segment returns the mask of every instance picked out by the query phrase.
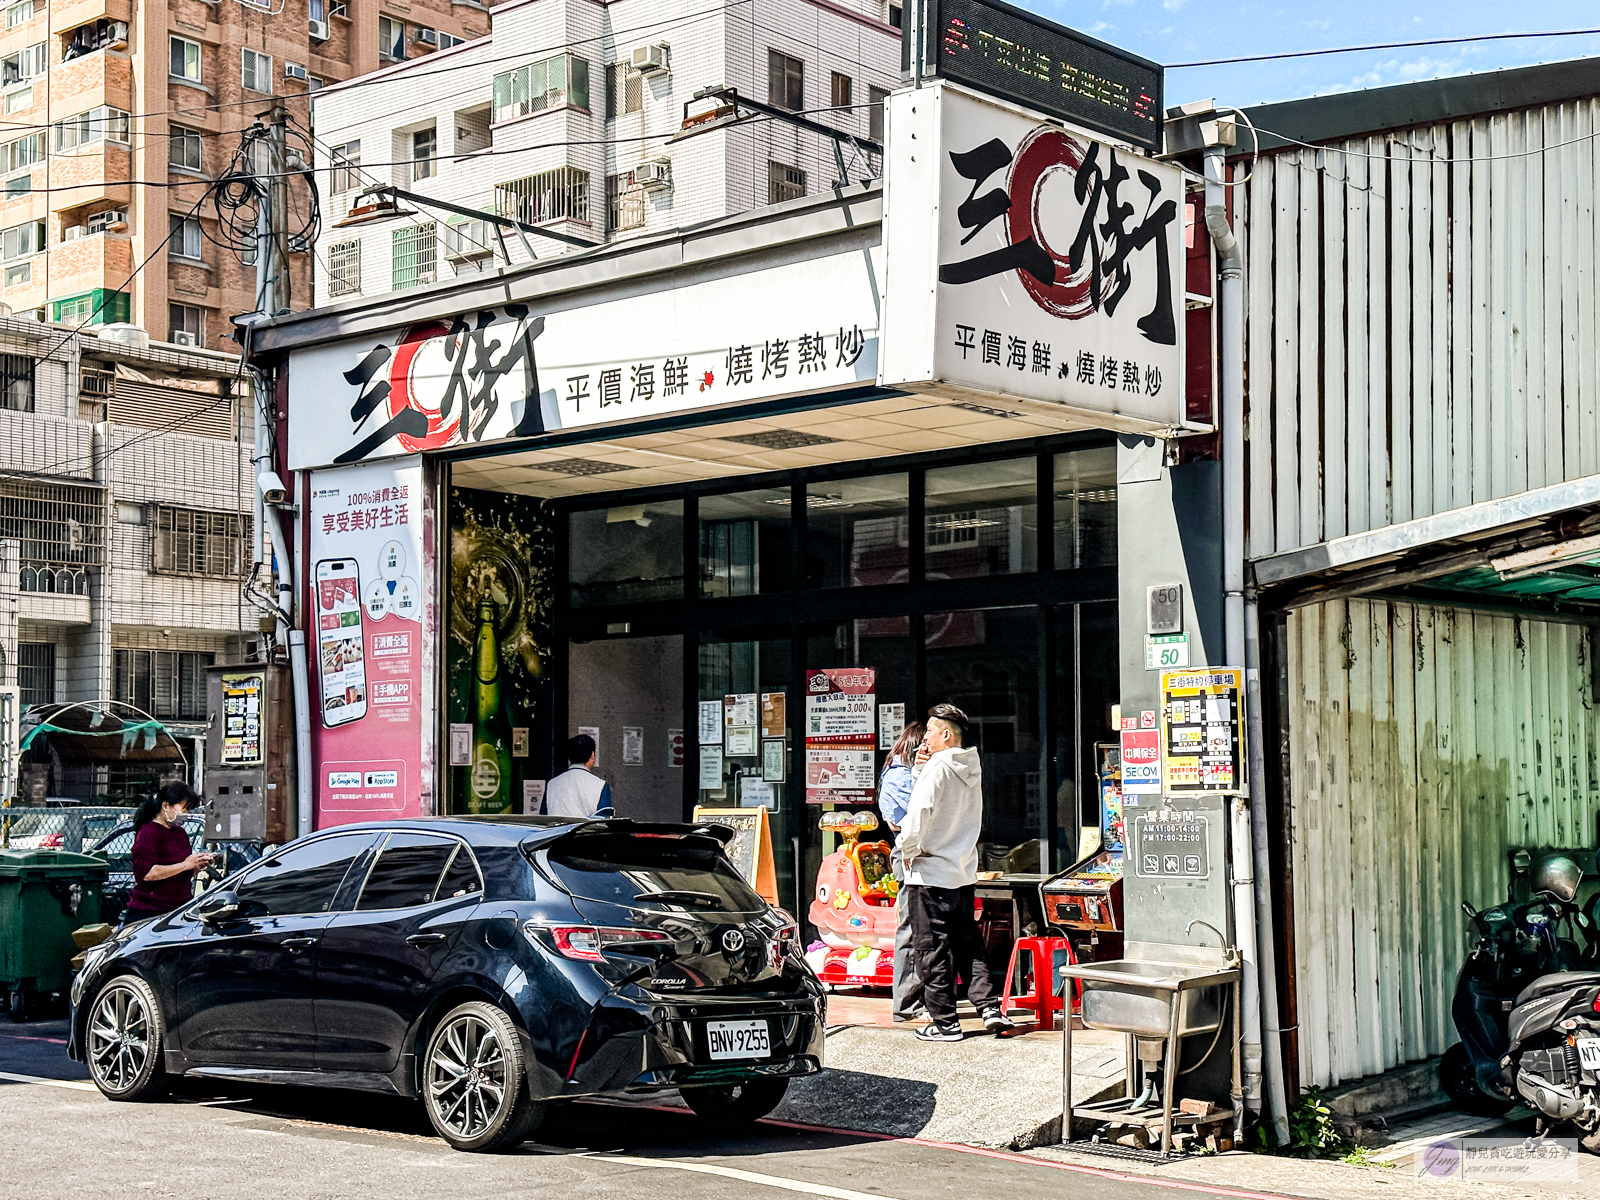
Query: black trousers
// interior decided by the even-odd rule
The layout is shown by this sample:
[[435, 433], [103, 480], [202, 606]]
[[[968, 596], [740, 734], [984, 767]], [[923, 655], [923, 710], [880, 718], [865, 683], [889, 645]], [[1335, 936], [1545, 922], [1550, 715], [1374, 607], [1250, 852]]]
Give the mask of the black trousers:
[[974, 886], [953, 889], [908, 885], [902, 891], [907, 901], [917, 966], [922, 982], [924, 1005], [934, 1020], [954, 1018], [956, 1011], [956, 973], [967, 979], [967, 998], [980, 1010], [997, 997], [974, 917]]

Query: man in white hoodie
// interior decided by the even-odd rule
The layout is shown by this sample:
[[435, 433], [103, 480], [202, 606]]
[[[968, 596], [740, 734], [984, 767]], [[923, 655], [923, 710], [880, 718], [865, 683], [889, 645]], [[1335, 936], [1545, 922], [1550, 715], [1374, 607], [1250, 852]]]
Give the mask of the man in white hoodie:
[[967, 981], [967, 994], [989, 1031], [1000, 1034], [1015, 1026], [1003, 1015], [974, 918], [974, 894], [983, 811], [982, 777], [978, 751], [964, 747], [969, 718], [953, 704], [939, 704], [930, 710], [925, 739], [917, 755], [916, 779], [901, 828], [898, 846], [906, 872], [904, 889], [925, 1006], [932, 1021], [916, 1035], [929, 1041], [960, 1041], [964, 1035], [956, 1016], [955, 984], [958, 971]]

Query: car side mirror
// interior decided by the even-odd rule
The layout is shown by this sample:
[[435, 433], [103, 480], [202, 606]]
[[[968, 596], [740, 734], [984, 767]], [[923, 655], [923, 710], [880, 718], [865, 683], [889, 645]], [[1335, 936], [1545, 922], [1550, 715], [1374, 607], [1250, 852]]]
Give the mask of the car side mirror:
[[236, 894], [230, 890], [223, 890], [210, 897], [206, 903], [195, 909], [195, 918], [208, 925], [220, 925], [240, 917], [243, 908]]

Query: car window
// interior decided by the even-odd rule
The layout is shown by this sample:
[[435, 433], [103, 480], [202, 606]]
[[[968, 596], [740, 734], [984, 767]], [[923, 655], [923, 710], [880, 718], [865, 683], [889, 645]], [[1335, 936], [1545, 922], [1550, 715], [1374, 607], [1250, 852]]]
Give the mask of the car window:
[[244, 912], [250, 915], [284, 915], [326, 912], [331, 909], [345, 875], [355, 860], [372, 842], [373, 834], [365, 832], [317, 839], [302, 845], [292, 845], [259, 864], [234, 887]]
[[483, 886], [475, 859], [465, 845], [460, 845], [455, 855], [441, 879], [436, 897], [441, 900], [455, 898], [481, 891]]
[[459, 844], [453, 839], [419, 833], [397, 832], [390, 835], [367, 877], [356, 907], [357, 911], [371, 911], [402, 908], [431, 903], [435, 896], [440, 878]]
[[709, 897], [702, 906], [712, 911], [759, 912], [768, 907], [710, 840], [702, 837], [641, 837], [624, 833], [603, 832], [565, 837], [549, 850], [546, 858], [561, 884], [578, 897], [637, 907], [661, 902], [640, 901], [635, 898], [651, 892], [693, 892]]

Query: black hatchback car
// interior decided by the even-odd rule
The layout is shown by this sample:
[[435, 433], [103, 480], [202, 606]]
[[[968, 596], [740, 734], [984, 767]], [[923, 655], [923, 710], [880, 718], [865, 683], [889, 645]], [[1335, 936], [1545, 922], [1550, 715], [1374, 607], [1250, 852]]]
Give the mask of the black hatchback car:
[[822, 1069], [825, 993], [802, 958], [796, 925], [752, 890], [723, 852], [730, 831], [721, 827], [533, 818], [411, 820], [339, 827], [291, 842], [167, 916], [130, 925], [89, 954], [74, 984], [69, 1050], [111, 1100], [155, 1097], [177, 1074], [356, 1089], [420, 1098], [438, 1134], [463, 1151], [506, 1149], [531, 1135], [550, 1103], [571, 1098], [678, 1090], [694, 1112], [726, 1122], [753, 1121], [776, 1107], [792, 1078]]

